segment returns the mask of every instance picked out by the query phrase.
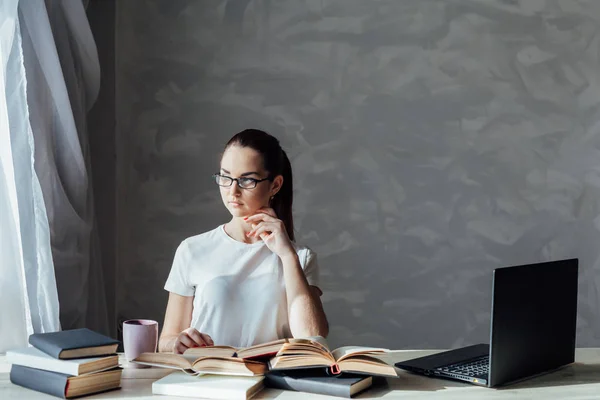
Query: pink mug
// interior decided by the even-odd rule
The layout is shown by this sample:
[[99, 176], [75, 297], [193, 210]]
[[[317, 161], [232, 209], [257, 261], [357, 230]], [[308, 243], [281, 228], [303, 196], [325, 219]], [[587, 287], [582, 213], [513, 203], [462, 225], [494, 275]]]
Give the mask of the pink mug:
[[[156, 350], [158, 339], [158, 324], [156, 321], [144, 319], [132, 319], [123, 322], [123, 343], [126, 360], [130, 361], [134, 359], [144, 352], [156, 352]], [[146, 368], [150, 366], [131, 363], [129, 367], [136, 368]]]

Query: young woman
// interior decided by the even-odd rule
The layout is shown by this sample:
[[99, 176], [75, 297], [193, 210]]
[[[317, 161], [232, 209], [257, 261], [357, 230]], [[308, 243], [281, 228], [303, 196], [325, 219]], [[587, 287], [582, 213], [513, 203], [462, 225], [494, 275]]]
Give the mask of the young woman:
[[249, 129], [236, 134], [225, 146], [219, 173], [214, 175], [224, 204], [233, 217], [229, 222], [205, 233], [185, 239], [177, 249], [165, 289], [170, 292], [164, 323], [159, 343], [159, 351], [182, 353], [189, 347], [220, 345], [245, 347], [286, 337], [328, 336], [328, 324], [320, 298], [322, 293], [318, 286], [319, 272], [315, 253], [306, 247], [295, 244], [292, 214], [293, 191], [291, 165], [278, 140], [263, 131]]

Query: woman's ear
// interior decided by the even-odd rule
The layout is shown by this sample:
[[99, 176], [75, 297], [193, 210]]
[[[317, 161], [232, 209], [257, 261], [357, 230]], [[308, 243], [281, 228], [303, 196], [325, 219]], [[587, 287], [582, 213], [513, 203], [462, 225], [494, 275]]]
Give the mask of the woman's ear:
[[280, 191], [283, 184], [283, 176], [281, 175], [279, 175], [274, 178], [272, 185], [270, 196], [274, 196]]

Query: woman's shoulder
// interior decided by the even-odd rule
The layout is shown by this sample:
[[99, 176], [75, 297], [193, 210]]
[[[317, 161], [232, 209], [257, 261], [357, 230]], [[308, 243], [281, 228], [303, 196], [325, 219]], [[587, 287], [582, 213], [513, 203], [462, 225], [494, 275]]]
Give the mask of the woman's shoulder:
[[301, 266], [303, 270], [307, 271], [309, 269], [314, 270], [317, 266], [318, 263], [317, 258], [317, 254], [309, 247], [305, 245], [301, 245], [299, 244], [293, 243], [295, 249]]
[[220, 240], [220, 232], [222, 229], [222, 225], [219, 226], [211, 230], [188, 237], [182, 241], [181, 245], [190, 248], [195, 248], [200, 247], [211, 246], [215, 244], [215, 242]]
[[296, 252], [300, 258], [312, 257], [312, 256], [316, 255], [315, 251], [308, 246], [292, 242], [293, 245]]

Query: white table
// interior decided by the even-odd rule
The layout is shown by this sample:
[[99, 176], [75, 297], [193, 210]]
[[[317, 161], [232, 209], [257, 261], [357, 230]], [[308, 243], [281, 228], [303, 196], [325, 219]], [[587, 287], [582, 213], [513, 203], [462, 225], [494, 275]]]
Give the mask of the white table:
[[[557, 371], [502, 388], [491, 389], [453, 381], [423, 377], [398, 370], [398, 379], [387, 379], [387, 384], [375, 387], [361, 394], [355, 398], [408, 399], [421, 398], [446, 399], [565, 399], [573, 400], [582, 399], [600, 399], [600, 348], [576, 349], [576, 362]], [[180, 399], [184, 398], [161, 396], [152, 396], [151, 385], [153, 381], [172, 371], [158, 368], [142, 369], [132, 369], [124, 368], [121, 389], [116, 391], [85, 397], [91, 399], [133, 399], [137, 400]], [[22, 400], [55, 399], [55, 397], [29, 390], [10, 383], [9, 378], [10, 365], [6, 363], [5, 356], [0, 355], [0, 400], [17, 399]], [[254, 399], [333, 399], [334, 397], [271, 389], [264, 389]], [[388, 361], [392, 363], [438, 352], [440, 350], [401, 350], [390, 352]]]

